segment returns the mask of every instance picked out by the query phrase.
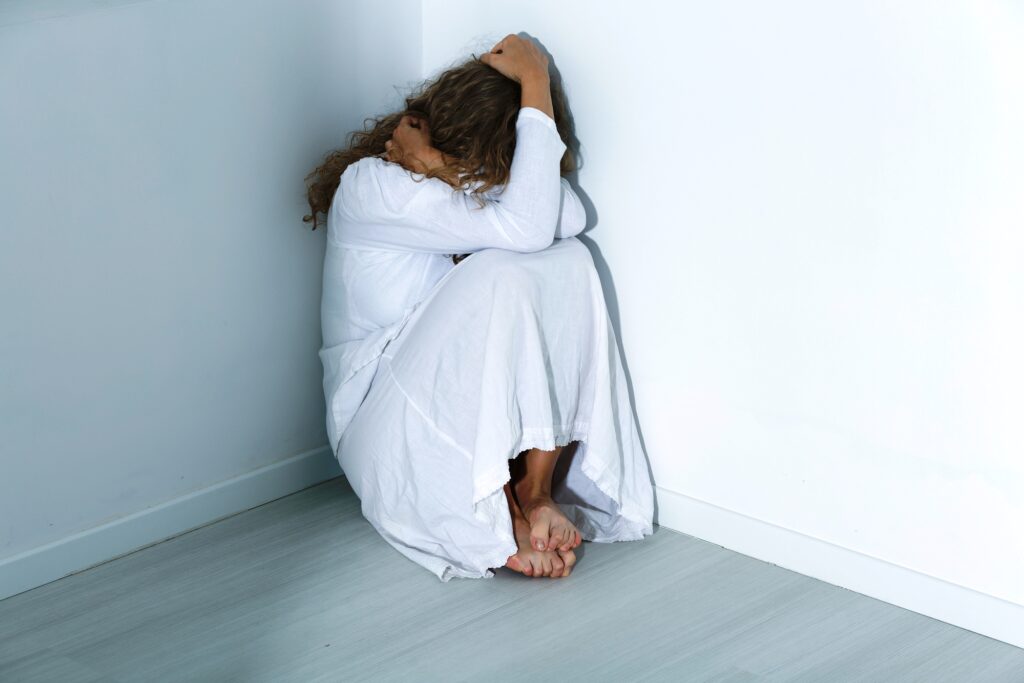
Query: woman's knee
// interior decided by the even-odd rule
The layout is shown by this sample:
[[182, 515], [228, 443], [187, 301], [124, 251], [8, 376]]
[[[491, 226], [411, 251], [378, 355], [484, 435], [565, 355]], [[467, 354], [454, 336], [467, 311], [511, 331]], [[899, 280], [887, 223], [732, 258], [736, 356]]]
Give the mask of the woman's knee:
[[537, 281], [536, 265], [530, 263], [530, 254], [495, 249], [488, 252], [487, 257], [479, 260], [475, 265], [477, 285], [485, 285], [490, 282], [500, 286], [525, 286]]

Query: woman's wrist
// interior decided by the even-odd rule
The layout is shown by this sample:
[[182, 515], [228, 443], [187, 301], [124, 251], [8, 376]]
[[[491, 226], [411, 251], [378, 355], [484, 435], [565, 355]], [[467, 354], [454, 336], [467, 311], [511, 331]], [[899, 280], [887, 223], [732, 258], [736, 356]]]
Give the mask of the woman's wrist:
[[545, 72], [532, 74], [522, 79], [521, 83], [521, 107], [532, 107], [544, 112], [553, 119], [554, 116], [550, 90], [550, 81], [548, 76]]
[[550, 75], [546, 68], [538, 66], [523, 71], [518, 80], [521, 85], [532, 84], [538, 84], [542, 83], [549, 87], [550, 85]]
[[424, 150], [419, 159], [428, 170], [435, 170], [443, 167], [447, 165], [447, 160], [444, 154], [436, 148], [431, 147]]

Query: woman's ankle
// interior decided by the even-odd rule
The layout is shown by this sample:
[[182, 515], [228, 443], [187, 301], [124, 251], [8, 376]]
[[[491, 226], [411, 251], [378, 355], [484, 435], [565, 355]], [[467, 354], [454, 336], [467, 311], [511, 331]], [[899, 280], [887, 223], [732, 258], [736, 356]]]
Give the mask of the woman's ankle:
[[526, 477], [512, 487], [517, 502], [526, 514], [527, 508], [532, 506], [538, 502], [546, 501], [551, 499], [551, 494], [550, 487], [543, 486], [543, 482], [537, 482]]

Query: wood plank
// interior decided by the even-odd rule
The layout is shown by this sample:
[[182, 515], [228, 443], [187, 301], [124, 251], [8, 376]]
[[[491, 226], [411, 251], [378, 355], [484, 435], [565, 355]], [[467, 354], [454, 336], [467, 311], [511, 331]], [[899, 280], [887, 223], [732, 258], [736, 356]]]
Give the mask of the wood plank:
[[390, 547], [360, 514], [359, 501], [341, 477], [0, 602], [0, 680], [199, 680], [236, 681], [386, 680], [471, 680], [539, 676], [572, 680], [815, 681], [1024, 681], [1023, 650], [666, 529], [640, 542], [584, 544], [575, 573], [564, 580], [530, 579], [502, 570], [492, 580], [453, 580], [446, 585]]

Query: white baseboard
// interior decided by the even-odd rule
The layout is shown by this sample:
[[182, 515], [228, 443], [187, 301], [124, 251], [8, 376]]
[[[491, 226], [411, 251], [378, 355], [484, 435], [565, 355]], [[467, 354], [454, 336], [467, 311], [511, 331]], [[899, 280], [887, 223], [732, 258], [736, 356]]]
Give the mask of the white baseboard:
[[[743, 554], [892, 604], [1019, 647], [1024, 647], [1024, 606], [1020, 605], [766, 522], [657, 486], [658, 524]], [[341, 468], [327, 445], [49, 544], [0, 560], [0, 599], [12, 596], [341, 475]]]
[[1024, 606], [1020, 605], [858, 552], [657, 486], [658, 524], [743, 554], [1013, 645], [1024, 648]]
[[4, 559], [0, 561], [0, 599], [23, 592], [156, 543], [341, 475], [341, 468], [328, 446], [323, 446], [102, 525]]

